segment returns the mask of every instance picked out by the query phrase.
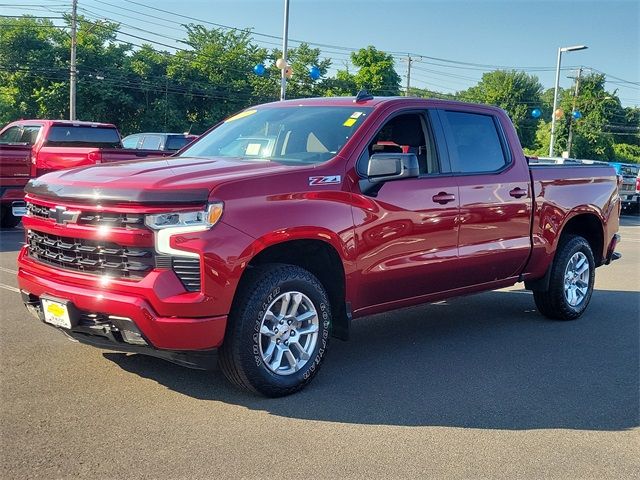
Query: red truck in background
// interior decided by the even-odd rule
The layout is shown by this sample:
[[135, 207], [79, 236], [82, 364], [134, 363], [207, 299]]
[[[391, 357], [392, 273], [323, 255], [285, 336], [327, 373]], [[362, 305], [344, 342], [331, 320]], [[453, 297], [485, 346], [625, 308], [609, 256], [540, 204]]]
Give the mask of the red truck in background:
[[592, 296], [596, 268], [615, 260], [620, 207], [616, 173], [610, 166], [528, 165], [510, 118], [499, 108], [448, 101], [407, 98], [375, 98], [363, 93], [355, 98], [302, 99], [256, 106], [227, 119], [172, 158], [99, 165], [52, 173], [29, 182], [27, 189], [26, 243], [18, 256], [18, 281], [25, 305], [34, 316], [79, 341], [104, 348], [152, 355], [193, 367], [206, 367], [209, 354], [217, 350], [222, 371], [235, 385], [269, 396], [285, 395], [301, 389], [316, 375], [327, 351], [330, 336], [347, 339], [352, 318], [525, 282], [540, 312], [551, 319], [572, 320], [583, 314]]
[[111, 162], [151, 156], [165, 156], [173, 153], [156, 150], [123, 149], [120, 135], [115, 125], [102, 123], [55, 120], [21, 120], [9, 124], [0, 131], [0, 207], [1, 211], [0, 224], [4, 229], [16, 226], [25, 212], [23, 199], [24, 195], [23, 189], [29, 179], [52, 171], [103, 162]]

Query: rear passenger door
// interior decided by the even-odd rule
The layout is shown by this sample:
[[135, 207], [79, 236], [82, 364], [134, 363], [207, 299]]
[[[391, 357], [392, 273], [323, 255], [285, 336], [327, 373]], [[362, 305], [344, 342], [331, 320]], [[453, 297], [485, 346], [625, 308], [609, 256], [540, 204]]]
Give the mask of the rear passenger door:
[[500, 118], [490, 110], [465, 110], [463, 106], [439, 111], [447, 143], [452, 171], [456, 178], [459, 192], [458, 267], [463, 274], [461, 287], [497, 281], [518, 275], [526, 262], [530, 251], [530, 229], [531, 201], [529, 169], [524, 159], [516, 159], [509, 146], [505, 132], [506, 126], [501, 124]]

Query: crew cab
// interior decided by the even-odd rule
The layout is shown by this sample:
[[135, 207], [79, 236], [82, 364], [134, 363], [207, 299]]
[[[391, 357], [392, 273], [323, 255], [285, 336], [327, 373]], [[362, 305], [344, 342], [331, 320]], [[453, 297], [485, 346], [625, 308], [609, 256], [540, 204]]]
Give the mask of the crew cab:
[[0, 131], [0, 186], [1, 212], [0, 223], [2, 227], [15, 227], [20, 221], [20, 217], [24, 214], [23, 189], [30, 178], [34, 178], [51, 171], [104, 162], [110, 162], [150, 156], [162, 156], [172, 153], [158, 150], [129, 150], [122, 147], [120, 134], [114, 125], [102, 123], [54, 120], [21, 120], [9, 124]]
[[281, 396], [300, 390], [316, 375], [326, 354], [331, 336], [347, 340], [353, 318], [525, 282], [541, 314], [562, 321], [582, 316], [592, 296], [596, 268], [615, 260], [620, 207], [616, 173], [609, 165], [528, 165], [510, 118], [499, 108], [448, 101], [411, 98], [375, 98], [363, 92], [355, 98], [301, 99], [251, 107], [223, 121], [175, 157], [100, 165], [52, 173], [30, 181], [27, 187], [26, 246], [20, 251], [18, 281], [27, 308], [38, 319], [81, 342], [105, 348], [152, 355], [195, 368], [207, 368], [215, 351], [225, 376], [240, 387], [269, 396]]

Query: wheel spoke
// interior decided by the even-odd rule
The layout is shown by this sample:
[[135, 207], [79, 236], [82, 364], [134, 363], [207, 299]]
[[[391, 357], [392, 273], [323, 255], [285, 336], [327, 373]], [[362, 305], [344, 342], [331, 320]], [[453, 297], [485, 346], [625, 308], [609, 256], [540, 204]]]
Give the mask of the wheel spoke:
[[265, 314], [264, 321], [267, 321], [273, 324], [274, 323], [278, 321], [278, 317], [270, 310], [268, 310]]
[[291, 294], [289, 293], [284, 293], [281, 299], [281, 303], [279, 316], [280, 318], [284, 317], [287, 313], [288, 307], [290, 302]]
[[302, 294], [300, 293], [295, 293], [291, 295], [293, 301], [287, 313], [288, 316], [295, 316], [302, 300]]
[[299, 353], [301, 361], [302, 360], [307, 360], [311, 357], [310, 356], [298, 341], [294, 341], [296, 342], [290, 342], [290, 348], [295, 346]]
[[269, 346], [268, 346], [266, 351], [263, 354], [263, 359], [267, 364], [271, 361], [273, 354], [276, 348], [276, 346], [275, 342], [270, 342]]
[[575, 295], [574, 286], [570, 286], [567, 292], [568, 295], [567, 296], [568, 303], [573, 306], [574, 304], [575, 306]]
[[297, 331], [299, 335], [304, 335], [311, 334], [317, 332], [318, 332], [319, 329], [318, 325], [313, 324], [298, 330]]
[[302, 323], [308, 321], [313, 320], [317, 315], [315, 311], [310, 311], [303, 313], [296, 317], [296, 321], [300, 323]]
[[283, 350], [280, 346], [276, 346], [275, 349], [275, 354], [274, 354], [271, 362], [269, 362], [270, 368], [274, 371], [276, 371], [281, 366], [283, 355]]
[[577, 280], [576, 283], [577, 287], [581, 289], [585, 289], [585, 291], [588, 287], [588, 283], [582, 280]]
[[273, 337], [275, 334], [271, 329], [264, 324], [263, 324], [260, 330], [260, 333], [263, 335], [270, 336], [268, 337]]
[[296, 372], [298, 369], [298, 363], [295, 357], [288, 347], [284, 352], [284, 356], [285, 356], [291, 368], [293, 368]]

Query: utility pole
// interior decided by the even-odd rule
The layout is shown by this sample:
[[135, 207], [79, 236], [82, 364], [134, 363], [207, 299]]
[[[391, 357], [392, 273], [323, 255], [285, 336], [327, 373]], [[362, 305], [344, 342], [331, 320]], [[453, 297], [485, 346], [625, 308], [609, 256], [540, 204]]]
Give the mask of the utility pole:
[[69, 104], [70, 110], [69, 115], [71, 121], [76, 120], [76, 88], [77, 82], [76, 59], [77, 37], [77, 0], [72, 0], [71, 36], [70, 72], [70, 99]]
[[[286, 66], [288, 59], [287, 56], [288, 32], [289, 20], [289, 0], [284, 0], [284, 15], [283, 38], [283, 59]], [[281, 101], [285, 100], [286, 96], [286, 85], [287, 81], [286, 74], [286, 68], [281, 69], [281, 84], [280, 99]]]
[[407, 64], [408, 64], [407, 68], [407, 72], [406, 87], [405, 95], [407, 98], [410, 94], [410, 88], [411, 68], [412, 62], [413, 60], [409, 53], [408, 55], [407, 53]]
[[576, 103], [579, 91], [580, 81], [583, 68], [580, 67], [577, 74], [573, 100], [572, 113], [570, 117], [569, 129], [567, 147], [567, 157], [570, 158], [572, 141], [573, 119], [573, 112], [575, 112], [576, 107]]

